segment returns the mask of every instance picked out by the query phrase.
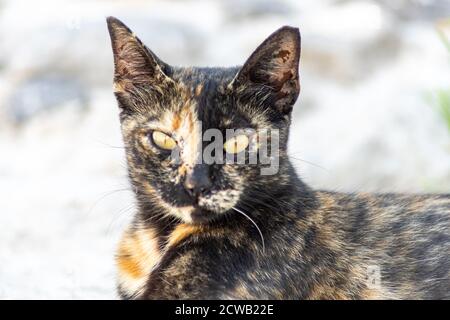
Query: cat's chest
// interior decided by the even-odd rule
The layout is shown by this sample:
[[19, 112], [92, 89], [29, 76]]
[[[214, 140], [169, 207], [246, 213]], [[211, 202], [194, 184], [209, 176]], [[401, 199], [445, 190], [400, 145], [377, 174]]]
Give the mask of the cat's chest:
[[116, 263], [118, 271], [118, 280], [119, 290], [122, 296], [133, 298], [138, 298], [141, 294], [145, 292], [146, 286], [168, 252], [178, 244], [192, 234], [198, 232], [198, 227], [187, 224], [179, 224], [163, 241], [164, 245], [161, 247], [161, 240], [155, 228], [149, 227], [137, 227], [129, 228], [123, 235], [118, 247], [116, 257]]
[[116, 262], [118, 273], [118, 282], [119, 290], [122, 296], [131, 297], [137, 297], [143, 289], [152, 270], [161, 260], [162, 254], [158, 241], [156, 230], [149, 228], [129, 228], [123, 235], [118, 247], [116, 255]]

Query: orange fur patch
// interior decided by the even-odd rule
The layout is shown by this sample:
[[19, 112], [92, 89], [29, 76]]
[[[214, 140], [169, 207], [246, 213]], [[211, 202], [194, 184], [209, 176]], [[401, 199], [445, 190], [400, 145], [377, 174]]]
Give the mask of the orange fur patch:
[[122, 85], [118, 82], [114, 82], [113, 85], [113, 92], [122, 92], [124, 91]]
[[168, 242], [168, 246], [174, 246], [178, 244], [183, 240], [187, 238], [188, 236], [199, 233], [203, 230], [201, 226], [191, 225], [193, 224], [186, 224], [184, 223], [177, 226], [170, 235], [169, 238]]
[[185, 164], [183, 164], [179, 166], [178, 171], [179, 174], [182, 178], [186, 173], [188, 168], [187, 167]]
[[188, 110], [187, 115], [188, 124], [189, 132], [192, 132], [194, 124], [193, 121], [193, 116], [191, 110]]
[[176, 115], [174, 115], [174, 118], [172, 120], [172, 130], [176, 130], [180, 127], [181, 121], [181, 120], [180, 116]]
[[203, 89], [203, 85], [201, 84], [199, 84], [195, 89], [195, 96], [198, 96], [196, 97], [200, 96], [201, 93]]
[[116, 262], [120, 272], [124, 273], [128, 275], [132, 278], [139, 278], [143, 276], [143, 274], [141, 269], [138, 263], [133, 257], [132, 255], [121, 255], [117, 257]]
[[158, 243], [157, 235], [154, 229], [146, 227], [139, 228], [133, 228], [126, 231], [119, 244], [116, 257], [116, 262], [118, 269], [118, 277], [120, 288], [126, 292], [131, 296], [139, 296], [148, 280], [155, 266], [157, 266], [165, 252], [170, 248], [178, 244], [189, 236], [201, 232], [203, 227], [186, 224], [180, 224], [173, 230], [168, 239], [166, 248], [161, 252]]
[[160, 259], [160, 253], [157, 244], [157, 240], [154, 231], [151, 229], [139, 229], [132, 232], [126, 232], [119, 244], [116, 261], [119, 271], [124, 276], [134, 279], [145, 277], [148, 275], [151, 269]]

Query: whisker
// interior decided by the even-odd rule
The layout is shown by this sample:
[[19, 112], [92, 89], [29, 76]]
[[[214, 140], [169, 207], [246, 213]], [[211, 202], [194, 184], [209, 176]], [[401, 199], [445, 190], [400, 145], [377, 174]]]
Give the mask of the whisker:
[[106, 234], [108, 235], [113, 231], [114, 225], [117, 222], [121, 219], [132, 210], [136, 209], [136, 207], [134, 203], [131, 203], [121, 209], [113, 216], [111, 221], [108, 226]]
[[[279, 198], [274, 197], [273, 195], [262, 189], [254, 185], [254, 189], [252, 191], [252, 197], [250, 196], [245, 197], [245, 199], [253, 203], [262, 205], [269, 209], [274, 209], [275, 212], [277, 212], [284, 208], [284, 209], [297, 210], [296, 206], [292, 203]], [[272, 202], [263, 201], [259, 199], [268, 199]]]
[[115, 146], [110, 144], [94, 138], [93, 140], [98, 143], [106, 147], [121, 149], [125, 149], [125, 147], [123, 146]]
[[325, 171], [329, 173], [330, 171], [324, 167], [309, 161], [304, 159], [295, 157], [291, 154], [288, 154], [289, 159], [292, 159], [303, 162]]
[[[274, 197], [269, 193], [265, 190], [258, 187], [259, 186], [254, 186], [254, 190], [252, 192], [256, 194], [259, 193], [262, 197], [267, 197], [276, 204], [282, 207], [284, 206], [295, 211], [298, 210], [298, 206], [299, 204], [304, 207], [309, 208], [309, 205], [303, 201], [300, 197], [298, 197], [294, 200], [298, 203], [293, 203], [277, 198]], [[255, 201], [256, 198], [251, 198], [248, 200]]]
[[255, 226], [259, 233], [261, 238], [262, 243], [263, 253], [265, 252], [265, 242], [264, 237], [260, 229], [254, 220], [248, 215], [239, 209], [235, 207], [232, 207], [232, 209], [241, 214], [245, 217], [250, 221], [251, 221], [254, 226]]
[[107, 192], [98, 198], [87, 211], [87, 215], [90, 215], [95, 208], [101, 201], [110, 196], [118, 192], [123, 192], [127, 191], [129, 192], [131, 191], [127, 186], [126, 188], [118, 189]]

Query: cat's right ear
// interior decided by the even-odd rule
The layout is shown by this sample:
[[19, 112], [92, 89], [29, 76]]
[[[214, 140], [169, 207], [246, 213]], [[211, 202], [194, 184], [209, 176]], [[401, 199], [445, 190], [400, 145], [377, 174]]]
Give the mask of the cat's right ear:
[[112, 17], [107, 17], [107, 23], [111, 41], [114, 58], [114, 90], [118, 98], [125, 98], [128, 96], [135, 96], [135, 91], [141, 88], [150, 88], [157, 92], [161, 92], [167, 84], [174, 81], [170, 78], [171, 71], [171, 67], [163, 62], [140, 41], [140, 40], [126, 25], [116, 18]]
[[264, 41], [252, 54], [240, 70], [230, 85], [234, 89], [241, 100], [249, 102], [255, 105], [268, 107], [278, 111], [285, 115], [289, 115], [300, 91], [299, 74], [300, 42], [300, 34], [298, 29], [292, 27], [286, 26], [277, 30]]

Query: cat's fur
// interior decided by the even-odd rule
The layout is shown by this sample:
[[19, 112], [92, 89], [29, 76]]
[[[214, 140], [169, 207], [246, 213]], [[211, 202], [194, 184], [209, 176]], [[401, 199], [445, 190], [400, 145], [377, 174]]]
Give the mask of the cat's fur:
[[[136, 196], [138, 211], [120, 243], [117, 255], [119, 275], [119, 293], [122, 298], [165, 299], [179, 298], [196, 299], [248, 299], [439, 299], [450, 298], [450, 195], [348, 194], [310, 190], [297, 176], [286, 154], [286, 147], [292, 107], [299, 93], [298, 63], [300, 54], [300, 36], [297, 28], [283, 27], [270, 36], [252, 55], [242, 68], [174, 68], [161, 61], [120, 21], [111, 17], [108, 21], [115, 61], [114, 87], [118, 103], [131, 183]], [[209, 128], [244, 128], [276, 128], [280, 130], [280, 169], [276, 175], [260, 175], [259, 165], [194, 165], [193, 156], [196, 151], [190, 133]], [[181, 164], [172, 162], [170, 157], [148, 144], [148, 132], [155, 128], [175, 135], [184, 151]], [[211, 193], [201, 195], [195, 206], [182, 184], [186, 177], [200, 172], [212, 179]], [[252, 222], [233, 208], [238, 208], [256, 222], [264, 237], [264, 244], [257, 229]], [[199, 128], [195, 120], [201, 120], [203, 127]]]

